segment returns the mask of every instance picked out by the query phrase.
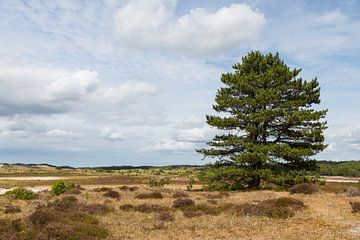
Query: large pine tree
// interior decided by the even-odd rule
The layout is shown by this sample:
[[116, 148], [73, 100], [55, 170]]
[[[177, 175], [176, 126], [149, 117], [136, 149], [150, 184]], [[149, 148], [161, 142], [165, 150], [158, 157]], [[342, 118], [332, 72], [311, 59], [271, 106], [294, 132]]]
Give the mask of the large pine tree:
[[[299, 77], [300, 69], [290, 69], [280, 58], [278, 54], [270, 54], [264, 55], [258, 51], [253, 51], [243, 57], [242, 61], [232, 66], [235, 72], [222, 74], [221, 81], [224, 85], [217, 92], [213, 109], [220, 114], [206, 116], [208, 125], [223, 130], [223, 134], [216, 135], [212, 141], [208, 143], [209, 148], [196, 150], [204, 155], [216, 158], [218, 165], [230, 165], [251, 171], [281, 166], [282, 171], [291, 170], [314, 170], [316, 163], [310, 157], [325, 149], [323, 132], [326, 127], [326, 122], [320, 120], [326, 116], [327, 110], [314, 110], [313, 106], [320, 103], [320, 87], [316, 78], [310, 81], [306, 81]], [[259, 188], [261, 175], [255, 174], [251, 176], [250, 188]]]

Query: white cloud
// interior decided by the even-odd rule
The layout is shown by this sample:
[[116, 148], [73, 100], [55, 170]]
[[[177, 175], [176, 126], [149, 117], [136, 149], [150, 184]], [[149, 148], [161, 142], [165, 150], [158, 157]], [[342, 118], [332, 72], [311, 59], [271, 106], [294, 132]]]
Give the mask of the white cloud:
[[187, 151], [191, 150], [195, 151], [196, 147], [196, 144], [190, 142], [178, 141], [170, 139], [164, 139], [160, 141], [155, 143], [153, 146], [142, 149], [142, 150], [147, 151], [151, 150], [154, 151]]
[[141, 0], [130, 1], [119, 9], [114, 16], [116, 36], [122, 43], [135, 48], [150, 48], [176, 51], [190, 55], [205, 55], [237, 49], [242, 45], [257, 39], [265, 23], [265, 18], [263, 14], [255, 11], [245, 4], [233, 4], [228, 7], [223, 7], [214, 12], [209, 12], [203, 8], [199, 8], [191, 9], [189, 13], [178, 17], [175, 14], [176, 1], [157, 0], [153, 1]]
[[83, 134], [79, 132], [68, 131], [61, 129], [54, 129], [46, 132], [46, 136], [53, 138], [65, 138], [78, 139], [83, 137]]
[[71, 71], [63, 69], [32, 67], [34, 66], [26, 66], [24, 67], [0, 67], [0, 115], [7, 116], [18, 114], [42, 114], [61, 113], [71, 111], [79, 112], [79, 106], [85, 107], [88, 110], [98, 111], [100, 109], [117, 105], [118, 108], [123, 104], [129, 105], [141, 102], [148, 97], [156, 93], [155, 87], [148, 83], [138, 82], [126, 82], [110, 87], [105, 86], [98, 78], [98, 72], [87, 70]]
[[100, 134], [102, 138], [113, 141], [123, 140], [123, 138], [122, 134], [114, 130], [110, 127], [109, 126], [105, 126], [101, 131], [101, 134]]
[[178, 130], [176, 136], [177, 139], [182, 141], [193, 142], [205, 142], [210, 141], [213, 137], [216, 131], [210, 128], [210, 127], [206, 125], [201, 127], [187, 128]]

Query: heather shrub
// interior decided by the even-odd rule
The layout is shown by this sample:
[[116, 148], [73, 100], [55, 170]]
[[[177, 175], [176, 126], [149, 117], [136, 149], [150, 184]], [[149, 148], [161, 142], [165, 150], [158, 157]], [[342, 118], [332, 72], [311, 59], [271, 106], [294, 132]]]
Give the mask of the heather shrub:
[[360, 196], [360, 187], [350, 187], [350, 189], [349, 187], [345, 193], [346, 196], [352, 197], [356, 196]]
[[5, 214], [12, 214], [21, 212], [21, 208], [17, 206], [10, 205], [6, 205], [8, 206], [5, 206], [4, 211]]
[[169, 222], [174, 221], [174, 216], [167, 212], [164, 212], [157, 215], [157, 220], [160, 221]]
[[181, 208], [186, 207], [191, 205], [195, 205], [195, 203], [192, 199], [186, 198], [182, 198], [174, 200], [173, 204], [173, 208]]
[[125, 205], [121, 205], [119, 208], [120, 210], [125, 211], [134, 211], [136, 207], [134, 205], [130, 204], [124, 204]]
[[257, 204], [251, 204], [247, 203], [238, 205], [233, 207], [233, 211], [237, 214], [251, 216], [264, 216], [272, 218], [288, 218], [294, 216], [296, 211], [300, 211], [305, 208], [305, 206], [302, 201], [292, 198], [284, 197], [282, 198], [265, 200]]
[[184, 217], [185, 217], [189, 218], [202, 216], [203, 215], [207, 215], [216, 216], [220, 215], [221, 211], [219, 208], [209, 205], [204, 204], [201, 204], [197, 205], [189, 205], [180, 209], [182, 210]]
[[102, 187], [98, 188], [94, 188], [93, 191], [96, 192], [106, 192], [112, 190], [112, 188], [105, 187]]
[[161, 205], [155, 204], [142, 204], [135, 207], [135, 211], [146, 213], [157, 212], [167, 211], [169, 209], [166, 207]]
[[350, 202], [350, 203], [352, 210], [353, 213], [357, 213], [360, 212], [360, 202]]
[[107, 205], [101, 204], [90, 204], [82, 206], [81, 210], [86, 212], [90, 214], [106, 214], [112, 211], [113, 211], [113, 209]]
[[181, 191], [177, 191], [177, 192], [173, 194], [172, 198], [185, 198], [189, 197], [189, 194], [185, 192]]
[[303, 183], [301, 184], [295, 185], [289, 189], [289, 192], [292, 194], [313, 194], [318, 192], [319, 191], [316, 185], [312, 183]]
[[155, 192], [145, 193], [141, 193], [135, 196], [135, 198], [140, 199], [159, 199], [163, 198], [163, 195], [158, 191], [153, 191]]
[[7, 191], [5, 194], [10, 196], [16, 199], [25, 200], [30, 200], [36, 198], [37, 195], [33, 191], [22, 188], [15, 188], [15, 189]]
[[120, 196], [119, 192], [111, 190], [108, 190], [107, 192], [103, 194], [103, 196], [111, 198], [119, 199], [120, 197]]

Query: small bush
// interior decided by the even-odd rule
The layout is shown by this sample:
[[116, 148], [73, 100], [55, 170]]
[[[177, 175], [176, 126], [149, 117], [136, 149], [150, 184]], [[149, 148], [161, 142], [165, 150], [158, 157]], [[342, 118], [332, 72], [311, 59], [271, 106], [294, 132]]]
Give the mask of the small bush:
[[121, 205], [119, 208], [120, 210], [125, 211], [133, 211], [137, 208], [133, 205], [131, 204], [123, 204], [125, 205]]
[[32, 224], [36, 226], [34, 227], [42, 227], [56, 220], [59, 216], [56, 212], [49, 208], [44, 206], [43, 206], [36, 208], [35, 212], [30, 215], [29, 219]]
[[141, 193], [135, 196], [135, 198], [140, 199], [159, 199], [163, 198], [163, 196], [160, 192], [156, 191], [148, 193]]
[[103, 196], [111, 198], [118, 199], [120, 198], [120, 196], [119, 192], [111, 190], [108, 190]]
[[167, 212], [164, 212], [157, 215], [157, 220], [160, 221], [169, 222], [174, 221], [174, 216]]
[[10, 196], [16, 199], [25, 200], [30, 200], [36, 198], [37, 195], [33, 191], [22, 188], [15, 188], [15, 189], [7, 191], [5, 194]]
[[352, 197], [356, 196], [360, 196], [360, 187], [350, 187], [350, 189], [349, 187], [345, 193], [346, 196]]
[[129, 190], [130, 187], [125, 185], [122, 186], [118, 188], [121, 190], [125, 190], [123, 191]]
[[131, 187], [124, 185], [118, 188], [121, 190], [126, 191], [132, 191], [130, 192], [136, 191], [140, 188], [136, 186], [133, 186]]
[[208, 205], [204, 204], [200, 204], [198, 205], [192, 205], [182, 208], [182, 210], [184, 217], [190, 218], [194, 217], [198, 217], [203, 215], [207, 215], [216, 216], [220, 215], [221, 211], [220, 209], [213, 206]]
[[60, 199], [58, 199], [53, 202], [48, 204], [50, 206], [59, 211], [75, 210], [76, 209], [79, 207], [78, 201], [75, 197], [71, 196], [67, 196]]
[[172, 197], [173, 198], [185, 198], [189, 197], [189, 194], [185, 192], [181, 191], [179, 191], [175, 193], [174, 194]]
[[149, 180], [149, 186], [152, 187], [165, 187], [163, 186], [170, 183], [170, 179], [167, 177], [165, 178], [157, 179], [153, 178]]
[[350, 202], [350, 204], [352, 208], [352, 212], [355, 213], [360, 212], [360, 202]]
[[57, 181], [52, 184], [51, 191], [54, 195], [59, 195], [74, 188], [76, 186], [72, 183], [69, 183], [62, 180], [61, 181]]
[[157, 204], [143, 204], [139, 205], [135, 207], [135, 211], [146, 213], [157, 212], [165, 211], [169, 209], [168, 208]]
[[135, 186], [132, 187], [131, 188], [130, 186], [129, 191], [133, 192], [139, 190], [139, 187]]
[[301, 184], [295, 185], [289, 189], [289, 192], [292, 194], [313, 194], [318, 192], [319, 191], [316, 185], [311, 183], [303, 183]]
[[104, 187], [100, 187], [102, 188], [94, 188], [93, 191], [96, 192], [106, 192], [112, 190], [112, 188]]
[[[22, 235], [23, 224], [20, 219], [13, 220], [11, 221], [3, 219], [0, 219], [0, 239], [13, 240], [24, 239]], [[31, 239], [33, 238], [29, 238], [27, 239]]]
[[182, 198], [174, 200], [173, 204], [173, 208], [181, 208], [193, 205], [195, 205], [195, 203], [192, 199], [186, 198]]
[[125, 204], [119, 207], [119, 209], [123, 211], [133, 211], [145, 213], [160, 212], [168, 211], [169, 209], [166, 207], [161, 205], [155, 204], [142, 204], [135, 206], [131, 204]]
[[247, 203], [235, 206], [233, 209], [237, 214], [251, 216], [264, 216], [272, 218], [288, 218], [294, 216], [296, 211], [299, 211], [305, 208], [305, 206], [303, 202], [297, 199], [285, 197], [282, 198], [272, 199], [263, 201], [257, 204], [251, 204]]
[[21, 212], [21, 208], [17, 206], [10, 205], [6, 205], [8, 206], [5, 206], [4, 213], [7, 214], [12, 214]]
[[90, 214], [102, 214], [100, 215], [106, 214], [112, 211], [113, 209], [110, 207], [106, 205], [102, 204], [88, 204], [90, 205], [85, 205], [80, 209]]

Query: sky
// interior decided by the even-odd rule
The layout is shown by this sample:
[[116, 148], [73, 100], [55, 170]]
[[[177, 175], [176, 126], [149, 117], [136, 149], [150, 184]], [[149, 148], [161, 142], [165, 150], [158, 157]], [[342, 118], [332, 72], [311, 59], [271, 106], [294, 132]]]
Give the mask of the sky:
[[242, 56], [253, 50], [259, 50], [265, 53], [279, 52], [281, 58], [292, 68], [302, 68], [301, 77], [307, 81], [317, 77], [321, 87], [321, 103], [319, 109], [328, 109], [327, 117], [328, 127], [325, 133], [327, 149], [314, 158], [334, 161], [360, 159], [360, 1], [295, 1], [277, 0], [257, 1], [201, 0], [197, 1], [183, 0], [78, 1], [74, 0], [53, 1], [19, 0], [1, 0], [0, 8], [0, 162], [44, 163], [75, 166], [145, 165], [202, 164], [209, 162], [194, 150], [203, 147], [212, 138], [216, 131], [208, 126], [205, 121], [206, 114], [213, 114], [212, 106], [217, 89], [221, 86], [220, 77], [222, 73], [231, 72], [233, 64], [240, 61]]

